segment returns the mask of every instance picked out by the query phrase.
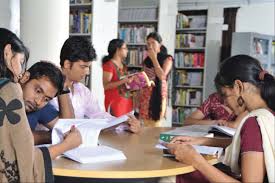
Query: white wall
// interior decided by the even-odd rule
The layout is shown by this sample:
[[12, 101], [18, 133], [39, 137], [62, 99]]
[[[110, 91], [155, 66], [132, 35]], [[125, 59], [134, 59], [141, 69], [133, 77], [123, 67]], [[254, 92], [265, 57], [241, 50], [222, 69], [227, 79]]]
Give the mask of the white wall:
[[20, 0], [0, 0], [0, 27], [6, 28], [10, 30], [19, 36], [20, 34]]
[[275, 24], [274, 15], [275, 17], [274, 6], [275, 6], [274, 1], [270, 3], [253, 4], [249, 5], [243, 6], [238, 10], [236, 20], [236, 32], [254, 32], [271, 35], [274, 35], [275, 31]]
[[92, 92], [97, 96], [100, 105], [103, 110], [104, 106], [104, 92], [102, 78], [102, 63], [101, 61], [103, 56], [107, 54], [107, 48], [110, 40], [117, 38], [118, 32], [118, 0], [93, 0], [93, 13], [92, 38], [92, 42], [95, 48], [97, 55], [97, 59], [92, 65], [92, 73], [91, 86]]
[[[169, 54], [174, 55], [175, 43], [176, 22], [177, 8], [177, 0], [160, 0], [159, 5], [159, 16], [158, 27], [158, 31], [161, 36], [163, 41], [163, 46], [164, 44], [167, 48]], [[168, 105], [166, 113], [166, 123], [162, 125], [165, 126], [171, 126], [172, 124], [172, 110], [171, 101], [172, 95], [173, 94], [169, 93]], [[169, 85], [169, 89], [173, 86]], [[173, 80], [170, 80], [170, 85], [172, 81]]]
[[59, 57], [61, 48], [64, 42], [69, 36], [69, 0], [30, 0], [23, 0], [21, 4], [21, 37], [26, 46], [30, 49], [30, 58], [28, 63], [28, 67], [40, 60], [49, 60], [53, 62], [57, 65], [59, 65]]

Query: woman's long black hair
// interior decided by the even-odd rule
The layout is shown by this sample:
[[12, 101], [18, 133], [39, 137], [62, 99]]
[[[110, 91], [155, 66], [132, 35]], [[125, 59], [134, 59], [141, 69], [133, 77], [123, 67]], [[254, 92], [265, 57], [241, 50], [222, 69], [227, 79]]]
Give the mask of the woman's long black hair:
[[[154, 120], [156, 121], [160, 119], [160, 115], [162, 108], [162, 99], [161, 92], [162, 86], [161, 81], [157, 76], [154, 82], [155, 82], [155, 86], [153, 89], [151, 97], [149, 103], [149, 117]], [[166, 47], [162, 45], [160, 49], [160, 53], [157, 54], [157, 58], [159, 63], [161, 67], [163, 67], [164, 61], [171, 55], [168, 55]], [[152, 38], [157, 41], [157, 42], [162, 43], [162, 39], [160, 35], [156, 32], [153, 32], [149, 34], [146, 39]], [[153, 68], [153, 64], [149, 56], [147, 56], [144, 61], [144, 65], [149, 68]]]
[[[235, 80], [239, 80], [243, 82], [248, 82], [259, 88], [260, 92], [261, 92], [261, 96], [271, 110], [275, 111], [275, 80], [274, 76], [264, 71], [263, 70], [259, 61], [254, 58], [247, 55], [237, 55], [227, 59], [220, 64], [220, 69], [215, 78], [215, 84], [218, 90], [226, 86], [233, 87]], [[262, 78], [260, 75], [260, 72], [264, 74]]]
[[15, 54], [18, 53], [23, 53], [25, 56], [25, 64], [24, 62], [25, 66], [29, 56], [29, 52], [28, 50], [24, 45], [22, 41], [13, 33], [7, 29], [3, 28], [0, 28], [0, 77], [9, 78], [7, 79], [13, 80], [14, 76], [12, 72], [7, 68], [7, 64], [4, 58], [4, 50], [5, 46], [9, 44], [11, 45], [11, 49]]
[[108, 47], [108, 55], [103, 57], [102, 62], [103, 64], [107, 62], [113, 58], [118, 48], [121, 48], [125, 42], [123, 40], [119, 39], [114, 39], [110, 41]]

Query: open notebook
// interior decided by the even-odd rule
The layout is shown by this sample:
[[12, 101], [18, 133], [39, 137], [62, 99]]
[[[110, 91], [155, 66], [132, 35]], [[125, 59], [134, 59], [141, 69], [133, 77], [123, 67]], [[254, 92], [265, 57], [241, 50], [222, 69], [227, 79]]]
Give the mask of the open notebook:
[[81, 163], [93, 163], [106, 161], [117, 160], [122, 160], [126, 159], [126, 158], [122, 151], [110, 147], [104, 146], [98, 146], [98, 138], [101, 130], [112, 127], [124, 122], [128, 119], [128, 115], [123, 115], [123, 116], [109, 120], [107, 119], [59, 119], [52, 131], [52, 144], [57, 144], [63, 141], [63, 134], [70, 130], [71, 126], [74, 125], [77, 127], [81, 134], [82, 138], [82, 144], [77, 148], [68, 151], [64, 153], [64, 156]]

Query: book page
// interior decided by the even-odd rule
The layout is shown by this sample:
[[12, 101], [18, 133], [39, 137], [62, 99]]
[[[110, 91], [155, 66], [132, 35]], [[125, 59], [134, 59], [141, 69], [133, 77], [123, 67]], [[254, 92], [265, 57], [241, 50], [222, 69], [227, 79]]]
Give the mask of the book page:
[[123, 152], [113, 148], [106, 146], [96, 146], [94, 147], [85, 147], [79, 148], [65, 152], [64, 155], [64, 156], [69, 158], [75, 161], [82, 163], [95, 163], [109, 161], [120, 160], [124, 160], [127, 158], [126, 157], [123, 153]]
[[79, 147], [92, 146], [97, 146], [98, 140], [99, 135], [101, 130], [104, 129], [117, 125], [124, 122], [128, 120], [129, 117], [126, 115], [134, 113], [133, 112], [133, 111], [125, 115], [123, 115], [120, 117], [112, 119], [59, 119], [55, 125], [52, 131], [52, 144], [56, 144], [62, 142], [63, 140], [64, 134], [70, 130], [73, 125], [80, 131], [82, 138], [82, 143]]
[[[216, 156], [220, 157], [223, 151], [223, 148], [219, 147], [203, 146], [196, 145], [192, 145], [192, 146], [198, 153], [208, 155], [218, 155]], [[161, 144], [157, 144], [155, 147], [159, 149], [167, 150], [168, 148], [163, 145], [160, 143]], [[161, 142], [164, 143], [166, 142]]]
[[230, 136], [234, 136], [234, 135], [236, 131], [236, 129], [224, 126], [214, 125], [213, 125], [211, 130], [215, 130], [219, 132], [223, 133]]
[[52, 131], [52, 144], [56, 144], [62, 142], [65, 133], [68, 132], [73, 125], [80, 131], [82, 138], [82, 143], [79, 147], [92, 146], [97, 146], [98, 138], [101, 129], [105, 128], [106, 125], [108, 125], [108, 120], [104, 119], [59, 119]]

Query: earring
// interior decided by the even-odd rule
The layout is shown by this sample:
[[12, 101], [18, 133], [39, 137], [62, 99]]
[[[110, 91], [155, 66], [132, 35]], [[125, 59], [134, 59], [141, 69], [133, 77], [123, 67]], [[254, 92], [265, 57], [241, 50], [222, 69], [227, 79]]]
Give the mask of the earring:
[[240, 95], [237, 100], [238, 105], [241, 107], [244, 105], [244, 101], [242, 97]]

